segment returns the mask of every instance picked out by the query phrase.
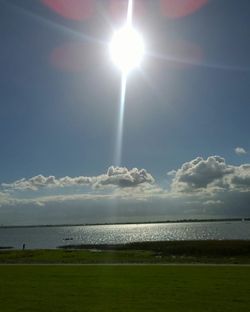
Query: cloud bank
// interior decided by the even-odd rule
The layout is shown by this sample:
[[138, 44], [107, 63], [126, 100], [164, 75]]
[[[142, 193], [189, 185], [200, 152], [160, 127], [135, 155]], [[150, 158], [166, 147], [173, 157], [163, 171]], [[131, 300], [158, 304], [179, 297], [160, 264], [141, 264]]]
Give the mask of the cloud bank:
[[106, 172], [97, 176], [58, 177], [38, 175], [30, 178], [19, 179], [11, 183], [2, 183], [0, 193], [0, 217], [3, 223], [20, 223], [32, 219], [34, 223], [57, 223], [51, 219], [62, 222], [78, 222], [80, 217], [83, 222], [105, 222], [111, 219], [115, 222], [121, 221], [152, 220], [191, 218], [198, 218], [234, 216], [246, 217], [250, 215], [249, 205], [250, 201], [250, 164], [233, 165], [227, 163], [225, 159], [219, 156], [210, 156], [206, 158], [199, 157], [184, 163], [178, 168], [169, 172], [166, 178], [166, 183], [161, 184], [145, 169], [118, 167], [110, 166]]
[[1, 185], [3, 189], [8, 190], [28, 190], [37, 191], [38, 189], [47, 187], [50, 188], [57, 187], [61, 188], [64, 187], [81, 185], [84, 186], [91, 186], [95, 188], [100, 188], [104, 186], [132, 187], [135, 187], [141, 184], [147, 183], [151, 184], [155, 182], [153, 176], [144, 169], [140, 169], [134, 168], [130, 170], [124, 167], [116, 167], [112, 166], [108, 168], [106, 173], [98, 176], [94, 176], [90, 177], [84, 176], [72, 177], [66, 176], [61, 178], [57, 178], [54, 176], [49, 176], [47, 177], [40, 174], [40, 175], [35, 176], [28, 179], [24, 178], [17, 180], [11, 183], [2, 183]]

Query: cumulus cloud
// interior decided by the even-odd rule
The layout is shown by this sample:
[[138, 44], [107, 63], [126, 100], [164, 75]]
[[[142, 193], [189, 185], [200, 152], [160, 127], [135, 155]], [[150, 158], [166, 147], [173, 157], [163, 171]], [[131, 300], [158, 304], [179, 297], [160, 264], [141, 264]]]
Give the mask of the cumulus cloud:
[[[27, 212], [26, 217], [35, 221], [48, 215], [48, 223], [53, 222], [50, 217], [57, 221], [62, 215], [68, 223], [68, 217], [72, 218], [72, 222], [78, 222], [80, 215], [85, 221], [97, 222], [97, 220], [104, 222], [108, 216], [111, 218], [119, 216], [120, 220], [126, 221], [126, 218], [149, 218], [153, 219], [186, 218], [206, 218], [214, 216], [220, 217], [225, 216], [247, 216], [249, 212], [250, 192], [250, 164], [244, 164], [237, 166], [229, 164], [221, 156], [211, 156], [207, 158], [198, 157], [185, 163], [168, 174], [170, 181], [170, 188], [167, 189], [156, 183], [154, 177], [144, 169], [120, 167], [109, 167], [107, 172], [97, 176], [88, 177], [84, 176], [59, 178], [52, 176], [47, 177], [40, 175], [27, 179], [21, 179], [8, 184], [3, 184], [0, 193], [0, 219], [9, 222], [10, 211], [13, 211], [12, 215], [18, 221], [23, 218], [23, 212]], [[76, 186], [87, 186], [90, 188], [71, 188], [65, 192], [61, 187]], [[33, 192], [45, 188], [43, 192]], [[20, 193], [23, 189], [30, 192]], [[32, 219], [37, 212], [37, 219]]]
[[237, 155], [240, 156], [247, 154], [246, 150], [244, 148], [240, 147], [236, 147], [235, 150], [234, 150]]
[[102, 187], [100, 186], [110, 185], [122, 187], [134, 187], [145, 183], [150, 184], [154, 183], [155, 181], [152, 175], [149, 173], [144, 169], [140, 169], [134, 168], [130, 170], [124, 167], [115, 167], [111, 166], [108, 170], [107, 173], [96, 178], [96, 182], [94, 183], [94, 187]]
[[171, 186], [173, 191], [178, 192], [190, 193], [197, 192], [208, 192], [212, 193], [224, 191], [232, 191], [237, 190], [241, 192], [250, 191], [250, 164], [243, 164], [239, 166], [230, 165], [225, 162], [225, 159], [219, 156], [211, 156], [206, 159], [200, 157], [185, 163], [172, 175], [173, 177]]
[[39, 175], [32, 177], [28, 179], [24, 178], [17, 180], [12, 183], [2, 183], [2, 188], [10, 190], [30, 190], [35, 191], [42, 188], [49, 187], [63, 187], [80, 185], [85, 186], [90, 186], [94, 188], [100, 188], [106, 186], [114, 186], [123, 188], [126, 187], [135, 187], [139, 185], [146, 184], [150, 184], [154, 183], [154, 179], [151, 174], [144, 169], [140, 169], [134, 168], [130, 170], [124, 167], [115, 167], [111, 166], [106, 173], [98, 176], [94, 176], [90, 177], [84, 176], [72, 177], [66, 176], [61, 178], [57, 178], [54, 176], [47, 176]]
[[239, 189], [243, 191], [246, 191], [250, 189], [250, 164], [245, 164], [235, 167], [235, 169], [234, 173], [231, 177], [230, 184], [231, 182], [231, 187]]
[[57, 179], [55, 176], [50, 176], [46, 177], [42, 175], [38, 175], [28, 179], [24, 178], [17, 180], [12, 183], [6, 184], [8, 183], [2, 183], [2, 187], [5, 189], [16, 190], [31, 190], [35, 191], [39, 189], [39, 188], [50, 187], [61, 187], [73, 185], [90, 185], [92, 182], [92, 178], [86, 177], [81, 176], [72, 178], [67, 176], [62, 178]]
[[209, 185], [220, 186], [221, 179], [227, 175], [234, 173], [234, 167], [226, 164], [225, 159], [219, 156], [211, 156], [206, 159], [199, 157], [195, 158], [195, 159], [185, 163], [174, 173], [172, 170], [171, 175], [173, 176], [172, 187], [173, 190], [183, 192], [190, 192], [199, 190], [206, 189]]
[[[238, 166], [227, 164], [224, 158], [217, 156], [211, 156], [206, 159], [199, 157], [185, 163], [178, 169], [171, 172], [172, 181], [171, 182], [171, 188], [168, 194], [176, 199], [184, 209], [196, 215], [203, 214], [203, 218], [212, 217], [243, 217], [248, 216], [249, 212], [250, 194], [250, 164], [243, 164]], [[190, 200], [192, 203], [189, 205]]]

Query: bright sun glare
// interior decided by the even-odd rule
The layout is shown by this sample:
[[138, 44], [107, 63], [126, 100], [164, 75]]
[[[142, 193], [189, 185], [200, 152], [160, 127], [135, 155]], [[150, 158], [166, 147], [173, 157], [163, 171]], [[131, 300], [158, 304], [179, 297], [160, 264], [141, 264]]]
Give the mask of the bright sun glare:
[[125, 25], [124, 27], [120, 29], [115, 32], [112, 39], [110, 43], [110, 52], [112, 60], [117, 67], [124, 73], [126, 74], [133, 69], [139, 67], [143, 58], [144, 54], [144, 42], [142, 36], [136, 30], [136, 29], [129, 25]]

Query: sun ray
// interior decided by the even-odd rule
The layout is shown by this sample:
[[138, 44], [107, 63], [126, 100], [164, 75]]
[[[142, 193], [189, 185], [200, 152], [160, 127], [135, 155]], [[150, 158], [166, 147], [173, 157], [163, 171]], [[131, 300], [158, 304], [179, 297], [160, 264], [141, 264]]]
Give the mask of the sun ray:
[[98, 38], [91, 36], [88, 35], [84, 33], [63, 25], [63, 24], [58, 23], [51, 20], [42, 16], [37, 13], [35, 13], [28, 9], [19, 5], [20, 4], [11, 3], [6, 1], [4, 4], [8, 5], [10, 8], [20, 13], [21, 14], [25, 15], [30, 18], [35, 20], [37, 22], [42, 23], [47, 26], [54, 29], [69, 35], [76, 39], [84, 41], [91, 43], [96, 43], [105, 46], [107, 45], [107, 42]]
[[132, 24], [133, 12], [133, 0], [129, 0], [128, 3], [127, 18], [126, 24], [129, 26], [133, 25]]
[[215, 63], [211, 63], [203, 61], [198, 61], [187, 58], [181, 57], [176, 57], [172, 55], [159, 53], [151, 51], [152, 52], [147, 52], [147, 56], [154, 59], [159, 60], [166, 61], [170, 63], [176, 63], [189, 65], [203, 68], [212, 69], [216, 70], [216, 69], [220, 70], [231, 71], [248, 72], [250, 71], [250, 67], [239, 66], [235, 65], [231, 65]]
[[[121, 166], [122, 154], [122, 149], [123, 133], [124, 115], [125, 105], [126, 95], [127, 77], [127, 73], [122, 71], [121, 75], [121, 79], [120, 100], [119, 114], [118, 123], [117, 136], [116, 143], [115, 156], [115, 160], [114, 162], [116, 166]], [[133, 4], [133, 0], [128, 0], [127, 18], [126, 23], [128, 25], [132, 25]]]
[[127, 79], [127, 75], [124, 73], [122, 73], [121, 80], [120, 100], [119, 115], [118, 122], [117, 137], [116, 142], [115, 161], [114, 160], [115, 166], [119, 166], [121, 165], [122, 157], [122, 149], [123, 133], [124, 113], [125, 107], [126, 93]]
[[133, 0], [128, 0], [126, 20], [124, 27], [114, 34], [113, 38], [110, 45], [110, 50], [113, 61], [121, 71], [120, 103], [119, 110], [118, 125], [116, 142], [115, 151], [115, 158], [114, 162], [116, 166], [121, 166], [122, 156], [123, 129], [124, 125], [124, 117], [126, 96], [127, 84], [127, 80], [129, 72], [134, 68], [138, 67], [141, 61], [144, 54], [144, 46], [142, 38], [138, 32], [133, 28]]

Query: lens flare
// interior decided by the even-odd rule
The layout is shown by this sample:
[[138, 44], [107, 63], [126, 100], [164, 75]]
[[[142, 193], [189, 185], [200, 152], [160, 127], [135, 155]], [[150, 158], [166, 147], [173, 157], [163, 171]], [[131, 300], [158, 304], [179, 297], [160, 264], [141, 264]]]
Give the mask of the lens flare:
[[94, 0], [42, 0], [42, 3], [58, 14], [65, 18], [80, 21], [87, 19], [93, 15], [94, 9]]
[[192, 14], [200, 9], [208, 3], [208, 0], [161, 0], [161, 10], [163, 14], [169, 18], [178, 18], [186, 16]]

